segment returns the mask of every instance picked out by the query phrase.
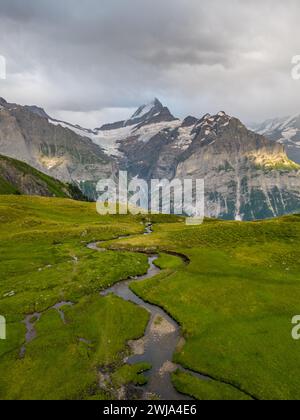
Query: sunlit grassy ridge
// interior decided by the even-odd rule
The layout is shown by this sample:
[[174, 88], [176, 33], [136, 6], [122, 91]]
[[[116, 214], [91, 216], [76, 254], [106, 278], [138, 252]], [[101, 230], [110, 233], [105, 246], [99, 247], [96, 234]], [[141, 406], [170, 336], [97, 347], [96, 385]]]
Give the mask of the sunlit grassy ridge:
[[296, 163], [289, 159], [285, 153], [281, 153], [271, 154], [264, 151], [263, 152], [254, 152], [249, 155], [249, 158], [253, 161], [257, 168], [264, 169], [268, 171], [272, 170], [285, 171], [295, 171], [300, 170], [300, 165]]

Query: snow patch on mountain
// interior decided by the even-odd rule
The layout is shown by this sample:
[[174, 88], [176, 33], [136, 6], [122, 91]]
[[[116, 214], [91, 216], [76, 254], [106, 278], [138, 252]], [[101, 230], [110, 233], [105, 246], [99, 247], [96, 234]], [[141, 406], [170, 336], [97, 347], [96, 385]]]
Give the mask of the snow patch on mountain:
[[298, 129], [294, 128], [286, 128], [282, 133], [283, 139], [279, 140], [280, 142], [284, 142], [284, 140], [287, 140], [292, 141], [295, 136], [296, 136], [299, 131]]
[[195, 136], [193, 132], [194, 126], [189, 126], [191, 127], [180, 127], [178, 130], [178, 136], [174, 142], [172, 146], [173, 148], [180, 149], [183, 151], [187, 150], [192, 143]]
[[69, 123], [57, 120], [51, 119], [49, 117], [48, 122], [51, 124], [57, 126], [61, 126], [61, 127], [69, 129], [78, 135], [82, 137], [91, 137], [92, 133], [92, 130], [86, 129], [79, 126], [76, 126]]
[[152, 139], [155, 135], [163, 131], [170, 131], [170, 130], [178, 128], [181, 124], [182, 123], [179, 119], [175, 121], [167, 122], [156, 123], [148, 125], [143, 126], [135, 130], [133, 130], [132, 135], [137, 136], [139, 141], [146, 143]]
[[295, 115], [290, 117], [278, 118], [271, 120], [266, 121], [261, 124], [257, 124], [251, 127], [253, 130], [259, 134], [268, 136], [268, 137], [276, 135], [280, 137], [276, 140], [292, 140], [300, 131], [300, 115]]
[[[155, 101], [157, 100], [155, 100], [150, 103], [142, 106], [135, 112], [131, 118], [132, 120], [138, 118], [140, 118], [150, 113], [150, 112], [154, 107], [155, 109]], [[158, 114], [158, 113], [159, 112], [155, 113]]]
[[293, 160], [298, 163], [300, 163], [300, 114], [292, 116], [281, 118], [277, 118], [265, 121], [261, 124], [257, 124], [249, 128], [258, 133], [265, 136], [272, 140], [284, 145], [286, 148], [289, 158]]
[[118, 157], [123, 156], [119, 149], [119, 143], [123, 140], [127, 138], [132, 134], [133, 126], [128, 126], [117, 129], [113, 130], [100, 130], [95, 134], [90, 137], [93, 142], [102, 148], [107, 155]]

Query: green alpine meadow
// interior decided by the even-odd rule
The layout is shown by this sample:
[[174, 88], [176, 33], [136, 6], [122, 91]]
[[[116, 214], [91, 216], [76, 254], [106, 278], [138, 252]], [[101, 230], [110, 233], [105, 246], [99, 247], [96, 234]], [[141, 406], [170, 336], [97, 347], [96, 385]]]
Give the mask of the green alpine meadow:
[[[43, 401], [50, 417], [59, 415], [52, 401], [69, 402], [68, 413], [89, 420], [92, 414], [136, 419], [140, 416], [201, 416], [203, 401], [299, 401], [300, 393], [300, 2], [296, 0], [222, 0], [87, 0], [25, 0], [0, 0], [0, 401]], [[40, 416], [45, 412], [26, 408], [21, 415]]]
[[[170, 381], [177, 393], [199, 400], [263, 400], [300, 398], [300, 353], [299, 342], [292, 338], [292, 318], [299, 312], [300, 292], [300, 216], [294, 215], [257, 222], [237, 222], [206, 219], [200, 226], [187, 226], [184, 218], [159, 215], [147, 216], [100, 216], [96, 211], [95, 204], [60, 198], [2, 195], [0, 202], [0, 260], [1, 272], [0, 295], [0, 314], [6, 318], [7, 340], [0, 340], [0, 399], [87, 400], [120, 399], [127, 392], [136, 397], [151, 379], [151, 362], [126, 363], [134, 351], [130, 343], [142, 340], [150, 318], [149, 311], [133, 302], [123, 299], [112, 293], [105, 295], [101, 292], [132, 277], [129, 288], [145, 302], [160, 308], [179, 325], [180, 336], [171, 361]], [[154, 263], [158, 271], [152, 278], [137, 280], [148, 271], [148, 255], [159, 255]], [[153, 234], [144, 235], [145, 226], [151, 223]], [[86, 246], [94, 242], [101, 253]], [[154, 323], [157, 327], [164, 322], [159, 316]]]

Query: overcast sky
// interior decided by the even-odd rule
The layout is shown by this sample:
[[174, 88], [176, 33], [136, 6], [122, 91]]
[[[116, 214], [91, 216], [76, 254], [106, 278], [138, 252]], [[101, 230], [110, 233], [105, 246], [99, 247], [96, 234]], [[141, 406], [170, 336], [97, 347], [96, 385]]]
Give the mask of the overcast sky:
[[128, 117], [134, 108], [156, 97], [166, 104], [176, 116], [184, 117], [189, 114], [199, 117], [208, 112], [212, 113], [222, 110], [239, 117], [245, 122], [258, 121], [271, 117], [300, 113], [300, 82], [291, 78], [291, 60], [293, 55], [300, 55], [300, 1], [294, 0], [93, 0], [0, 0], [0, 54], [7, 58], [7, 80], [0, 80], [0, 95], [12, 102], [40, 105], [53, 115], [90, 127], [98, 126], [102, 123]]

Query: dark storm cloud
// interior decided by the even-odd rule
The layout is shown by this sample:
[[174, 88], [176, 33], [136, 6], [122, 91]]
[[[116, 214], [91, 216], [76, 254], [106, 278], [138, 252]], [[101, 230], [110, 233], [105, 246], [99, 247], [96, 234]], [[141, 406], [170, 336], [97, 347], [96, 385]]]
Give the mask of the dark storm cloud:
[[112, 118], [111, 108], [132, 108], [154, 96], [160, 97], [176, 112], [182, 115], [189, 113], [197, 115], [222, 109], [249, 121], [277, 115], [300, 111], [300, 100], [297, 91], [300, 87], [300, 83], [293, 81], [290, 75], [292, 55], [300, 54], [298, 17], [300, 10], [299, 1], [255, 0], [248, 2], [241, 0], [150, 0], [26, 0], [0, 0], [0, 54], [7, 57], [8, 79], [0, 85], [1, 95], [22, 103], [36, 103], [54, 111], [75, 112], [84, 120], [84, 112], [95, 115], [95, 111], [99, 110]]

